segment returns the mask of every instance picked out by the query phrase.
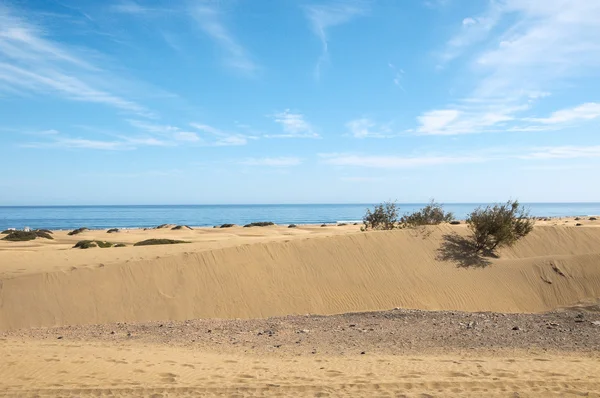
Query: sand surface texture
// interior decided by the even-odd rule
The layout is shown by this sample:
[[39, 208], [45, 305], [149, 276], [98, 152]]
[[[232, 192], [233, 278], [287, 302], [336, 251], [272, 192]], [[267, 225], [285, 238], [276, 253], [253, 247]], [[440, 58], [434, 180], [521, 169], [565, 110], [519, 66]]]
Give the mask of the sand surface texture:
[[[512, 248], [501, 250], [498, 259], [465, 259], [452, 242], [468, 232], [464, 225], [434, 227], [425, 229], [361, 233], [358, 226], [289, 228], [283, 227], [214, 229], [133, 231], [108, 234], [104, 231], [91, 231], [72, 237], [56, 232], [54, 241], [41, 240], [21, 243], [0, 242], [0, 330], [31, 327], [160, 320], [180, 320], [202, 318], [254, 318], [299, 314], [329, 314], [390, 309], [395, 307], [434, 310], [517, 312], [541, 312], [600, 298], [600, 230], [591, 222], [583, 226], [537, 226], [532, 233]], [[143, 247], [72, 249], [74, 242], [81, 239], [102, 239], [130, 243], [153, 237], [170, 237], [194, 242], [186, 244]]]
[[[364, 233], [356, 226], [318, 226], [173, 230], [88, 231], [74, 237], [55, 231], [55, 239], [16, 243], [0, 241], [0, 397], [103, 396], [191, 397], [196, 396], [369, 396], [487, 396], [510, 397], [545, 396], [599, 396], [600, 350], [600, 223], [565, 219], [538, 223], [533, 232], [514, 247], [500, 250], [498, 259], [468, 256], [460, 249], [467, 232], [465, 225]], [[128, 244], [123, 248], [72, 249], [73, 244], [82, 239], [95, 239]], [[171, 238], [192, 242], [178, 245], [135, 247], [131, 244], [149, 238]]]

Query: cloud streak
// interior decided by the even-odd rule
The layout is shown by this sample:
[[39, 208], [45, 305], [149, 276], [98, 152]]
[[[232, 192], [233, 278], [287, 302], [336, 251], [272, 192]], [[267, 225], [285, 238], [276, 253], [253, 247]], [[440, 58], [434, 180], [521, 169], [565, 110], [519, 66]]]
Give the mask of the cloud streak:
[[322, 51], [315, 68], [315, 76], [318, 80], [321, 75], [321, 71], [324, 63], [328, 61], [329, 53], [329, 45], [328, 30], [336, 26], [344, 24], [349, 22], [353, 19], [366, 13], [366, 8], [364, 2], [360, 1], [335, 1], [327, 4], [309, 5], [304, 8], [305, 14], [310, 24], [311, 29], [321, 42], [322, 47]]
[[225, 60], [227, 65], [246, 74], [253, 74], [259, 69], [251, 58], [246, 50], [237, 40], [230, 31], [223, 21], [223, 16], [221, 12], [215, 5], [205, 3], [201, 3], [192, 7], [190, 11], [191, 15], [198, 24], [201, 29], [222, 49], [225, 54]]
[[265, 135], [266, 138], [320, 138], [320, 136], [314, 129], [312, 125], [308, 122], [303, 114], [294, 112], [288, 109], [287, 109], [282, 112], [277, 113], [271, 116], [274, 122], [282, 126], [283, 133], [279, 134], [273, 134]]

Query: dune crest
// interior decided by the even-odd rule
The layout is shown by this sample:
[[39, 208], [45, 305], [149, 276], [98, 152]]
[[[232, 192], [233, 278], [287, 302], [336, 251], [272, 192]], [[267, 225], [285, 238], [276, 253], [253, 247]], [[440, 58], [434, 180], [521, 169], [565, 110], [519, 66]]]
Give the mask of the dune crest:
[[600, 298], [600, 228], [536, 227], [532, 233], [512, 248], [501, 250], [499, 259], [492, 259], [486, 268], [460, 268], [455, 262], [438, 260], [438, 250], [447, 234], [464, 234], [467, 229], [444, 226], [421, 232], [406, 230], [352, 234], [250, 244], [196, 252], [192, 243], [182, 252], [157, 258], [155, 250], [145, 258], [141, 247], [139, 260], [71, 270], [32, 273], [0, 280], [0, 329], [101, 323], [202, 318], [250, 318], [297, 314], [327, 314], [388, 309], [396, 307], [441, 310], [516, 312], [541, 312]]

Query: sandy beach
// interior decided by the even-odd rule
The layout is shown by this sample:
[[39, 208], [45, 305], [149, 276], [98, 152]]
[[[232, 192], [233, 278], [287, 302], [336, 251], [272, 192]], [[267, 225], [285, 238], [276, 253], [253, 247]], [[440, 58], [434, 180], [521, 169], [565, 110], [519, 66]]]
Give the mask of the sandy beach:
[[[538, 221], [533, 232], [514, 246], [500, 250], [497, 257], [474, 262], [453, 251], [452, 237], [467, 236], [465, 224], [390, 231], [361, 232], [359, 225], [253, 227], [129, 230], [108, 234], [105, 230], [87, 231], [72, 237], [65, 231], [54, 231], [52, 240], [39, 239], [27, 242], [0, 242], [0, 396], [398, 396], [597, 396], [600, 388], [595, 376], [600, 370], [600, 227], [599, 221], [564, 219]], [[74, 243], [86, 239], [125, 243], [127, 247], [73, 249]], [[131, 246], [136, 242], [151, 238], [179, 239], [191, 243], [155, 246]]]

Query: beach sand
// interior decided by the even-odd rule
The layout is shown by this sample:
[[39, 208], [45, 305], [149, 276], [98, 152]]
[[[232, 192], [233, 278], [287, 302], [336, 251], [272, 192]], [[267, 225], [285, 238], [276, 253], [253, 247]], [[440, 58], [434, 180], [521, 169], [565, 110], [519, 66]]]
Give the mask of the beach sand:
[[[481, 259], [466, 258], [456, 251], [456, 243], [468, 232], [465, 225], [448, 225], [412, 230], [362, 233], [359, 226], [317, 226], [171, 230], [126, 230], [113, 234], [90, 230], [74, 237], [57, 230], [52, 241], [0, 242], [0, 396], [404, 396], [533, 396], [598, 394], [600, 384], [595, 379], [600, 370], [600, 311], [600, 221], [564, 219], [537, 222], [533, 232], [513, 247], [499, 250], [499, 258]], [[192, 243], [165, 246], [71, 249], [77, 240], [96, 239], [129, 244], [149, 238], [181, 239]]]

